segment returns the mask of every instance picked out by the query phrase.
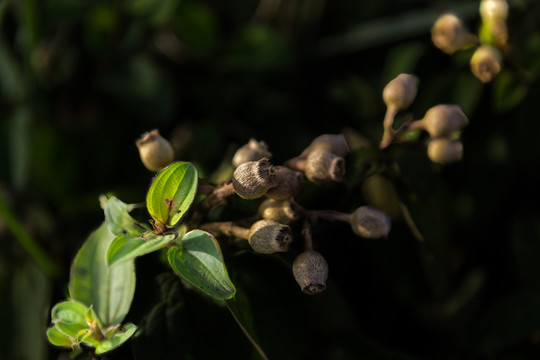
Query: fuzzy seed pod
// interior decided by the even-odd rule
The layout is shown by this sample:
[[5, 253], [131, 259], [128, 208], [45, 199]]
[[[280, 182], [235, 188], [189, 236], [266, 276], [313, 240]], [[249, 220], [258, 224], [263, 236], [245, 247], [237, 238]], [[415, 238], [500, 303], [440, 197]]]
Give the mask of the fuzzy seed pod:
[[468, 120], [461, 108], [457, 105], [449, 105], [443, 104], [432, 107], [425, 114], [423, 121], [426, 131], [433, 137], [447, 136], [453, 132], [458, 130], [468, 124]]
[[484, 21], [505, 21], [508, 15], [508, 4], [506, 0], [482, 0], [480, 4], [479, 11], [481, 16]]
[[389, 216], [374, 208], [367, 206], [361, 206], [352, 213], [351, 222], [351, 227], [355, 234], [365, 238], [376, 238], [387, 237], [391, 227], [391, 220]]
[[338, 156], [331, 152], [323, 149], [316, 149], [309, 154], [306, 160], [304, 171], [305, 174], [308, 179], [315, 182], [341, 181], [344, 175], [345, 171], [344, 159], [342, 157]]
[[344, 135], [342, 134], [324, 134], [315, 138], [307, 148], [302, 152], [301, 156], [306, 156], [311, 152], [316, 149], [324, 149], [330, 151], [338, 156], [345, 157], [349, 152], [349, 146]]
[[254, 199], [262, 196], [271, 188], [275, 186], [273, 166], [269, 162], [267, 158], [264, 158], [257, 161], [252, 161], [244, 163], [237, 167], [233, 174], [232, 180], [232, 184], [235, 191], [239, 196], [245, 199]]
[[284, 166], [274, 166], [274, 182], [276, 186], [268, 190], [265, 195], [270, 198], [277, 200], [286, 200], [299, 195], [300, 193], [303, 180], [303, 177], [301, 173], [290, 169]]
[[431, 161], [443, 164], [454, 162], [461, 160], [463, 155], [463, 146], [462, 142], [458, 139], [456, 140], [452, 140], [448, 138], [437, 138], [431, 139], [428, 144], [427, 153]]
[[287, 252], [289, 245], [292, 241], [292, 231], [290, 227], [271, 220], [259, 220], [253, 224], [250, 228], [248, 241], [254, 251], [265, 254], [269, 254], [277, 252]]
[[447, 54], [452, 54], [464, 47], [467, 43], [470, 35], [461, 20], [453, 14], [448, 13], [440, 16], [434, 24], [431, 30], [432, 41], [435, 46]]
[[419, 80], [416, 76], [402, 73], [388, 83], [383, 90], [383, 100], [388, 107], [393, 106], [397, 108], [397, 110], [402, 110], [408, 107], [413, 101], [416, 95]]
[[485, 83], [492, 81], [495, 76], [501, 71], [502, 65], [502, 53], [496, 48], [489, 45], [482, 45], [475, 51], [470, 61], [471, 71], [478, 79]]
[[300, 254], [293, 263], [292, 269], [294, 277], [304, 293], [312, 295], [319, 293], [325, 290], [329, 271], [327, 262], [321, 254], [313, 250], [309, 250]]
[[269, 158], [273, 155], [268, 151], [267, 145], [263, 142], [259, 142], [254, 139], [250, 139], [248, 143], [239, 148], [233, 156], [232, 163], [235, 168], [243, 163], [251, 161], [256, 161], [266, 157]]
[[160, 135], [158, 130], [156, 129], [142, 135], [142, 136], [136, 143], [137, 148], [138, 148], [141, 160], [147, 169], [153, 171], [159, 171], [171, 163], [174, 159], [174, 151], [170, 143]]
[[259, 213], [262, 218], [268, 220], [272, 220], [277, 222], [281, 224], [288, 224], [298, 219], [299, 216], [296, 210], [296, 205], [288, 200], [284, 200], [280, 201], [272, 199], [266, 199], [260, 204], [259, 209]]

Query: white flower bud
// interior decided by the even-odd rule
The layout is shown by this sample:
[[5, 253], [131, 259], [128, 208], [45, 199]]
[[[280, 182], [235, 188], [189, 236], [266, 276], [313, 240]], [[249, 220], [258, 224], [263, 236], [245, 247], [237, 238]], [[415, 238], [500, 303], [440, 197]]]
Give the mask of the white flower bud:
[[506, 0], [482, 0], [480, 4], [479, 11], [482, 18], [486, 21], [505, 21], [508, 15], [508, 4]]
[[462, 22], [458, 17], [451, 13], [447, 13], [440, 16], [434, 24], [431, 30], [432, 41], [435, 46], [447, 54], [452, 54], [466, 45], [470, 36], [470, 35]]
[[471, 71], [478, 79], [485, 83], [492, 81], [495, 76], [501, 71], [502, 65], [502, 54], [498, 49], [490, 45], [481, 45], [474, 53], [470, 61]]
[[397, 108], [397, 110], [402, 110], [408, 107], [413, 101], [416, 95], [419, 80], [416, 76], [402, 73], [388, 83], [383, 90], [383, 100], [388, 107], [393, 106]]
[[425, 115], [423, 121], [425, 129], [432, 137], [437, 137], [446, 136], [468, 124], [468, 120], [461, 108], [457, 105], [440, 104], [433, 107], [428, 110]]
[[145, 133], [136, 143], [141, 160], [147, 169], [153, 171], [159, 171], [171, 163], [174, 159], [174, 151], [170, 143], [160, 135], [158, 129]]
[[459, 139], [453, 140], [446, 138], [434, 138], [429, 141], [427, 150], [428, 156], [431, 161], [443, 164], [449, 163], [461, 160], [463, 155], [463, 144]]

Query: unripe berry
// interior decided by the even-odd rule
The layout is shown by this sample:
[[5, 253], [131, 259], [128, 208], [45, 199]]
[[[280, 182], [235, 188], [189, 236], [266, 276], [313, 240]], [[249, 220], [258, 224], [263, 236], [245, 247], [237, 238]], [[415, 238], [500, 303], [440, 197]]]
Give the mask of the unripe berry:
[[301, 173], [290, 169], [284, 166], [274, 166], [274, 182], [276, 186], [268, 190], [265, 195], [270, 198], [277, 200], [286, 200], [299, 195], [300, 193], [303, 180], [303, 177]]
[[456, 105], [451, 105], [443, 104], [441, 105], [437, 105], [429, 109], [426, 113], [423, 120], [425, 130], [433, 137], [437, 137], [446, 136], [464, 127], [468, 122], [467, 118], [460, 107]]
[[160, 135], [158, 129], [145, 133], [136, 143], [141, 160], [147, 169], [153, 171], [159, 171], [171, 163], [174, 159], [174, 151], [170, 143]]
[[330, 151], [338, 156], [345, 157], [349, 152], [349, 146], [343, 134], [324, 134], [315, 138], [307, 148], [303, 151], [301, 156], [309, 154], [312, 151], [316, 149], [324, 149]]
[[462, 143], [459, 139], [455, 140], [452, 140], [448, 138], [435, 138], [430, 140], [428, 144], [427, 152], [429, 157], [431, 161], [440, 163], [444, 164], [461, 160], [463, 155], [463, 147]]
[[329, 271], [327, 262], [321, 254], [313, 250], [309, 250], [300, 254], [293, 263], [292, 269], [294, 277], [304, 293], [312, 295], [319, 293], [325, 290]]
[[367, 206], [361, 206], [352, 213], [351, 222], [351, 226], [354, 233], [365, 238], [376, 238], [387, 237], [391, 227], [391, 220], [389, 216], [374, 208]]
[[304, 171], [305, 174], [308, 179], [315, 182], [341, 181], [344, 175], [345, 171], [344, 159], [327, 150], [321, 149], [316, 149], [309, 154], [306, 160]]
[[281, 224], [288, 224], [298, 219], [299, 216], [296, 210], [296, 205], [288, 200], [284, 200], [280, 201], [272, 199], [267, 199], [261, 203], [259, 207], [259, 213], [261, 217], [267, 220], [272, 220], [277, 222]]
[[256, 161], [266, 157], [269, 158], [273, 155], [268, 151], [267, 145], [263, 142], [259, 142], [254, 139], [250, 139], [248, 143], [239, 148], [234, 155], [232, 161], [234, 167], [237, 167], [243, 163], [251, 161]]
[[274, 177], [274, 170], [266, 157], [257, 161], [252, 161], [244, 163], [237, 167], [233, 174], [232, 180], [232, 184], [235, 191], [239, 196], [245, 199], [254, 199], [262, 196], [271, 188], [275, 186]]
[[469, 33], [459, 18], [453, 14], [448, 13], [439, 17], [434, 24], [431, 30], [432, 41], [435, 46], [447, 54], [451, 54], [464, 47], [467, 43], [469, 37]]
[[502, 55], [500, 51], [496, 48], [490, 45], [482, 45], [475, 51], [470, 61], [471, 71], [478, 79], [485, 83], [489, 82], [501, 71]]
[[265, 254], [269, 254], [277, 252], [287, 252], [289, 245], [292, 241], [292, 232], [290, 227], [271, 220], [259, 220], [253, 224], [250, 228], [248, 241], [254, 251]]
[[483, 20], [488, 21], [503, 21], [507, 19], [508, 13], [508, 4], [506, 0], [482, 0], [480, 4], [479, 12]]
[[398, 110], [402, 110], [408, 107], [413, 101], [416, 95], [419, 80], [416, 76], [402, 73], [388, 83], [383, 90], [383, 100], [388, 107], [393, 106]]

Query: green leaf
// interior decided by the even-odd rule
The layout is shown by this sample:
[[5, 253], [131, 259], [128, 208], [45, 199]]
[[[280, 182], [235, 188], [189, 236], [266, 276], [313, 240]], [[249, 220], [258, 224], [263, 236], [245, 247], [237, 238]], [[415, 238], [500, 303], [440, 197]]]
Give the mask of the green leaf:
[[149, 233], [146, 237], [153, 237], [153, 239], [148, 239], [140, 237], [130, 238], [124, 235], [120, 235], [115, 238], [108, 249], [107, 256], [107, 261], [110, 267], [111, 266], [117, 265], [136, 258], [137, 257], [162, 249], [176, 239], [177, 235], [175, 234], [157, 235]]
[[180, 242], [181, 247], [173, 246], [168, 253], [168, 261], [174, 271], [183, 278], [197, 287], [210, 296], [220, 299], [228, 299], [233, 297], [236, 291], [235, 287], [228, 275], [223, 259], [219, 245], [215, 239], [208, 233], [201, 230], [193, 230], [185, 235]]
[[146, 200], [149, 213], [156, 221], [169, 227], [174, 226], [186, 212], [189, 208], [194, 199], [197, 188], [198, 178], [198, 174], [197, 170], [192, 164], [184, 162], [175, 162], [164, 169], [155, 177], [148, 191]]
[[137, 204], [127, 204], [112, 195], [108, 200], [105, 196], [101, 196], [100, 201], [105, 214], [105, 218], [107, 222], [109, 230], [116, 235], [124, 234], [130, 237], [139, 237], [143, 231], [149, 230], [142, 224], [141, 224], [129, 215], [130, 211], [137, 207]]
[[63, 333], [55, 327], [54, 326], [49, 328], [48, 328], [46, 332], [47, 338], [50, 343], [55, 346], [64, 347], [71, 347], [72, 345], [72, 338], [71, 338]]
[[118, 347], [124, 343], [134, 334], [138, 327], [131, 323], [129, 323], [124, 326], [122, 330], [114, 334], [112, 338], [108, 339], [102, 340], [96, 348], [95, 354], [99, 355], [112, 350]]
[[74, 301], [66, 301], [56, 304], [51, 311], [51, 321], [59, 331], [69, 337], [75, 338], [80, 331], [88, 328], [89, 327], [86, 321], [85, 316], [87, 309], [84, 305]]
[[135, 289], [135, 270], [133, 261], [127, 261], [115, 267], [109, 267], [107, 263], [107, 251], [115, 237], [109, 230], [105, 221], [99, 228], [92, 233], [77, 254], [72, 265], [69, 287], [71, 298], [93, 308], [99, 318], [105, 327], [113, 326], [121, 323], [130, 308]]

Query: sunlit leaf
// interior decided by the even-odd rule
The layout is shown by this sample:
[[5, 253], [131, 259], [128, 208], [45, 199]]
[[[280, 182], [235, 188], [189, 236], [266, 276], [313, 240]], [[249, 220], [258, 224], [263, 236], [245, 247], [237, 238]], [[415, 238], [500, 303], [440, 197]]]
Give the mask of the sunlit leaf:
[[100, 227], [91, 234], [77, 254], [72, 265], [69, 287], [69, 291], [72, 298], [88, 306], [93, 306], [98, 317], [105, 326], [117, 325], [121, 322], [129, 310], [135, 289], [135, 280], [134, 261], [129, 261], [117, 266], [109, 267], [106, 259], [107, 251], [115, 237], [108, 229], [105, 221]]
[[55, 327], [54, 326], [49, 328], [48, 328], [46, 332], [47, 338], [50, 343], [55, 346], [64, 347], [71, 347], [72, 343], [72, 338], [71, 338], [60, 331]]
[[180, 246], [174, 246], [169, 250], [168, 255], [169, 263], [174, 271], [183, 278], [210, 296], [220, 299], [229, 299], [235, 295], [236, 290], [228, 275], [221, 252], [219, 245], [215, 239], [210, 234], [200, 230], [193, 230], [185, 235], [182, 239]]
[[51, 311], [51, 320], [52, 322], [60, 332], [74, 339], [81, 330], [88, 328], [88, 325], [85, 319], [85, 315], [88, 309], [84, 305], [74, 301], [63, 301], [63, 302], [56, 304]]
[[192, 164], [184, 162], [176, 162], [163, 169], [154, 179], [148, 191], [146, 199], [148, 211], [153, 218], [160, 223], [169, 227], [175, 225], [187, 211], [193, 201], [197, 189], [198, 177], [198, 173], [196, 168]]
[[137, 257], [162, 249], [176, 239], [177, 234], [156, 235], [149, 233], [144, 238], [140, 237], [130, 238], [124, 235], [117, 236], [111, 244], [107, 253], [107, 259], [109, 266], [112, 266], [123, 263], [127, 261], [135, 259]]
[[117, 332], [109, 339], [102, 340], [96, 348], [96, 354], [102, 354], [106, 352], [110, 351], [118, 347], [124, 343], [134, 334], [138, 327], [131, 323], [127, 323], [121, 331]]
[[127, 204], [113, 196], [107, 199], [103, 195], [100, 199], [101, 205], [104, 211], [109, 230], [116, 235], [124, 234], [128, 237], [138, 237], [142, 233], [148, 229], [133, 218], [128, 213], [138, 206], [135, 204]]

